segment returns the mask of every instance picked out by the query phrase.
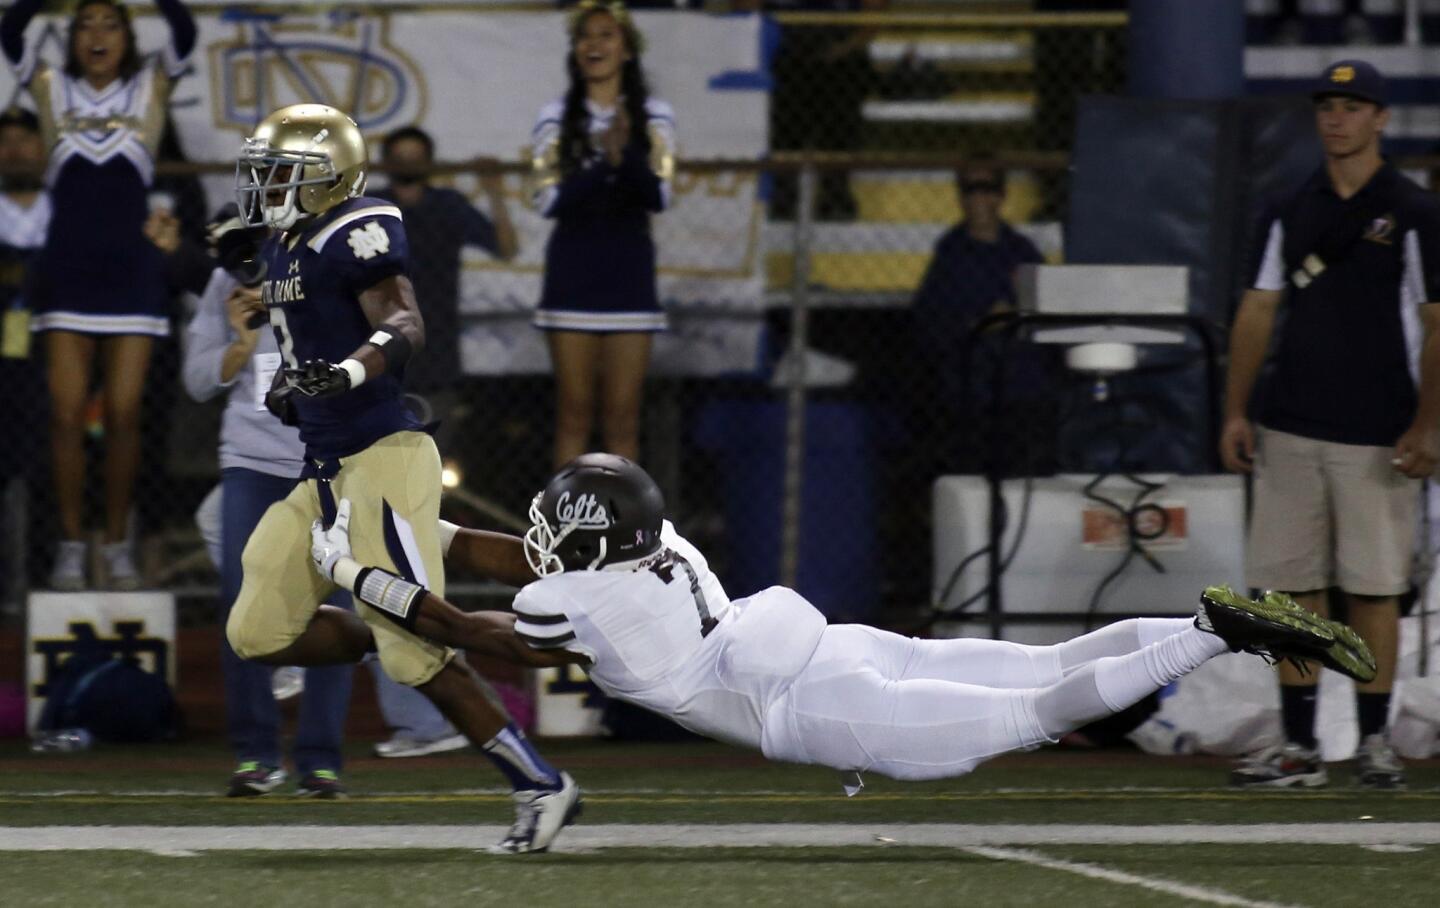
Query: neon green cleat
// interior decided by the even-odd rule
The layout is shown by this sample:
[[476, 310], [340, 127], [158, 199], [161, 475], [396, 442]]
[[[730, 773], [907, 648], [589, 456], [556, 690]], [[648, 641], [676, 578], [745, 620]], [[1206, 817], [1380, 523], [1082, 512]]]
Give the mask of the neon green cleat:
[[[1378, 672], [1375, 659], [1362, 637], [1350, 627], [1338, 621], [1328, 620], [1335, 639], [1329, 646], [1301, 654], [1304, 658], [1320, 662], [1326, 667], [1346, 675], [1363, 683], [1373, 680]], [[1264, 601], [1280, 604], [1287, 603], [1298, 606], [1289, 595], [1272, 591], [1265, 594]]]
[[1336, 643], [1336, 636], [1332, 623], [1300, 607], [1288, 596], [1271, 594], [1257, 601], [1244, 596], [1224, 585], [1207, 587], [1202, 594], [1195, 622], [1196, 628], [1220, 636], [1233, 650], [1254, 653], [1275, 661], [1280, 659], [1319, 658], [1316, 654], [1326, 651]]

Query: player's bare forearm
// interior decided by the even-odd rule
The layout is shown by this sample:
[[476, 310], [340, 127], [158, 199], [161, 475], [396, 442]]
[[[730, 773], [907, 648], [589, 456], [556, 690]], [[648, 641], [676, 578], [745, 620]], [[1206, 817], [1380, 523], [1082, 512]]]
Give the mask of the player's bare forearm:
[[1244, 417], [1257, 378], [1265, 358], [1282, 292], [1252, 289], [1245, 292], [1230, 333], [1229, 362], [1226, 379], [1225, 418]]
[[[408, 342], [408, 355], [412, 356], [421, 352], [425, 344], [424, 324], [410, 279], [403, 275], [394, 275], [361, 292], [358, 297], [360, 305], [370, 325], [402, 337]], [[359, 347], [349, 358], [357, 360], [364, 366], [367, 380], [387, 372], [387, 360], [380, 347], [368, 342]]]
[[415, 633], [439, 643], [526, 667], [539, 668], [585, 663], [585, 658], [564, 650], [536, 650], [524, 643], [514, 632], [515, 616], [510, 613], [495, 611], [464, 612], [432, 593], [427, 592], [420, 604], [415, 626]]
[[456, 533], [446, 554], [447, 564], [452, 568], [459, 568], [473, 575], [515, 587], [522, 587], [538, 578], [525, 557], [522, 538], [508, 534], [461, 528]]

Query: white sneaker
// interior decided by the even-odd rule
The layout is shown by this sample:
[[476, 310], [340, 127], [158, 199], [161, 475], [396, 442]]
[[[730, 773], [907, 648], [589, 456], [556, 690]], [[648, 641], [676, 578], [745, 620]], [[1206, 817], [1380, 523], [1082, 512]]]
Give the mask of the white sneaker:
[[81, 591], [86, 587], [85, 566], [88, 545], [83, 541], [62, 540], [59, 543], [49, 580], [50, 588], [59, 591]]
[[544, 852], [563, 828], [571, 824], [581, 814], [583, 806], [580, 789], [568, 773], [561, 772], [562, 787], [554, 791], [518, 791], [513, 794], [516, 808], [516, 821], [505, 838], [490, 850], [496, 853], [535, 853]]
[[1365, 737], [1359, 745], [1356, 762], [1357, 777], [1360, 787], [1374, 789], [1404, 789], [1406, 785], [1404, 766], [1384, 732]]
[[296, 666], [283, 666], [275, 669], [272, 673], [272, 694], [275, 700], [282, 701], [296, 697], [303, 692], [305, 683], [305, 668]]
[[128, 591], [138, 589], [141, 585], [140, 577], [130, 554], [130, 545], [128, 540], [101, 545], [101, 554], [106, 566], [110, 587], [117, 590]]
[[460, 750], [469, 746], [469, 741], [464, 735], [456, 733], [448, 736], [426, 740], [415, 739], [404, 735], [398, 734], [388, 740], [375, 744], [373, 751], [378, 758], [396, 758], [417, 757]]

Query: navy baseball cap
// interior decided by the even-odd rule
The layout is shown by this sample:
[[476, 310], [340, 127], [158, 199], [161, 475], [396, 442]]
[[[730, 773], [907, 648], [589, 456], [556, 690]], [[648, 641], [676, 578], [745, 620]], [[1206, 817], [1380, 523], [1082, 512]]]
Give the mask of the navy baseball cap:
[[1378, 70], [1368, 62], [1357, 60], [1343, 60], [1329, 65], [1311, 90], [1311, 98], [1316, 101], [1329, 96], [1340, 96], [1351, 97], [1370, 102], [1382, 107], [1387, 106], [1387, 93], [1386, 82]]

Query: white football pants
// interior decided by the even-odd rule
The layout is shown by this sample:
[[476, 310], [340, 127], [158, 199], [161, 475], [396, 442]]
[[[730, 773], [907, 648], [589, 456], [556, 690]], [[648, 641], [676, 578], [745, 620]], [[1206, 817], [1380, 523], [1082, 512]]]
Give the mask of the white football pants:
[[985, 639], [919, 640], [856, 625], [827, 626], [813, 658], [765, 714], [766, 754], [773, 759], [826, 765], [841, 770], [871, 771], [904, 780], [936, 779], [965, 774], [989, 757], [1058, 740], [1064, 733], [1129, 706], [1228, 649], [1219, 638], [1197, 629], [1186, 619], [1129, 619], [1054, 646], [1031, 646]]

